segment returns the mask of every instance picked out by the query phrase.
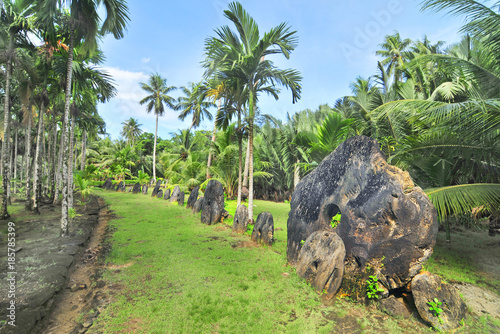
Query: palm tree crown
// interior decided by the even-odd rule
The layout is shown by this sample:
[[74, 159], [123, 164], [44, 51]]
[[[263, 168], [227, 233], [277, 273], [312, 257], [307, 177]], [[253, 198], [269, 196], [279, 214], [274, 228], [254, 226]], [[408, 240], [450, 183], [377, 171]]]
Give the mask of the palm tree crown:
[[138, 120], [131, 117], [126, 121], [121, 123], [123, 126], [121, 133], [121, 134], [127, 141], [131, 146], [133, 146], [136, 139], [141, 135], [142, 131], [139, 127], [143, 125], [138, 123]]
[[194, 127], [198, 127], [202, 119], [206, 118], [211, 121], [213, 117], [208, 109], [215, 104], [208, 100], [208, 94], [207, 96], [208, 89], [206, 85], [202, 83], [195, 84], [190, 82], [189, 87], [182, 86], [181, 89], [185, 96], [179, 97], [178, 102], [179, 102], [177, 108], [180, 109], [179, 119], [183, 120], [190, 114], [192, 114], [192, 122], [189, 129], [190, 130]]
[[142, 105], [147, 103], [146, 109], [148, 113], [154, 110], [154, 113], [159, 116], [163, 116], [165, 112], [165, 105], [172, 109], [175, 109], [175, 99], [167, 94], [176, 89], [176, 87], [172, 86], [167, 86], [167, 79], [163, 79], [159, 73], [155, 73], [150, 75], [148, 83], [140, 83], [140, 87], [145, 91], [151, 94], [141, 99], [140, 104]]
[[206, 58], [203, 64], [206, 69], [205, 78], [214, 77], [222, 81], [231, 80], [238, 80], [244, 85], [240, 88], [248, 90], [248, 113], [250, 158], [249, 163], [249, 220], [253, 222], [253, 126], [255, 115], [256, 104], [259, 92], [265, 92], [277, 99], [279, 91], [275, 86], [284, 86], [292, 91], [292, 102], [296, 102], [300, 97], [301, 87], [300, 82], [302, 78], [298, 71], [291, 69], [281, 70], [265, 57], [275, 54], [281, 54], [288, 58], [297, 45], [298, 40], [296, 35], [296, 31], [292, 31], [286, 23], [282, 23], [272, 29], [261, 38], [257, 24], [238, 2], [229, 3], [228, 10], [224, 10], [225, 17], [232, 21], [238, 33], [231, 30], [227, 25], [215, 30], [217, 36], [206, 40]]
[[158, 118], [159, 116], [163, 116], [166, 111], [165, 105], [172, 109], [176, 109], [175, 99], [167, 94], [176, 89], [174, 86], [167, 86], [167, 79], [162, 78], [160, 74], [156, 73], [150, 75], [148, 83], [140, 83], [140, 87], [145, 91], [150, 94], [140, 101], [140, 105], [147, 104], [146, 109], [149, 114], [153, 109], [156, 116], [156, 123], [153, 154], [153, 182], [156, 182], [156, 148], [157, 140]]

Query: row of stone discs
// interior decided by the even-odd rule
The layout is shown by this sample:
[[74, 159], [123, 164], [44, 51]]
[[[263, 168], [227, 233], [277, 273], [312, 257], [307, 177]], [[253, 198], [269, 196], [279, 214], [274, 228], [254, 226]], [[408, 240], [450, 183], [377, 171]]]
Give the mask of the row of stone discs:
[[[195, 213], [202, 211], [201, 222], [205, 224], [210, 225], [220, 222], [225, 213], [224, 206], [224, 192], [222, 184], [216, 180], [210, 180], [205, 191], [205, 196], [198, 198], [199, 192], [199, 186], [194, 187], [187, 201], [186, 209], [191, 209]], [[271, 212], [261, 212], [258, 216], [252, 232], [251, 239], [255, 242], [260, 242], [268, 245], [272, 245], [274, 238], [274, 221]], [[179, 186], [176, 186], [170, 195], [170, 189], [166, 189], [164, 195], [161, 186], [161, 181], [158, 180], [151, 194], [152, 197], [163, 198], [172, 202], [177, 201], [179, 205], [183, 206], [185, 194], [181, 191]], [[237, 209], [234, 220], [233, 226], [233, 230], [238, 233], [242, 234], [247, 231], [248, 217], [248, 210], [245, 205], [240, 204]], [[115, 189], [118, 191], [125, 191], [125, 184], [122, 180]], [[140, 184], [136, 183], [131, 189], [134, 194], [140, 192]], [[142, 193], [147, 194], [148, 188], [145, 183], [142, 187]], [[106, 185], [112, 184], [111, 178], [105, 181]]]
[[[171, 196], [171, 190], [166, 188], [164, 192], [161, 188], [161, 181], [158, 181], [153, 190], [151, 194], [152, 197], [162, 198], [165, 200], [169, 200], [170, 202], [177, 201], [179, 206], [184, 204], [184, 192], [181, 191], [179, 186], [175, 186]], [[142, 193], [146, 195], [148, 192], [148, 186], [145, 184], [141, 187], [140, 183], [136, 183], [131, 189], [132, 193], [136, 194], [142, 191]]]
[[199, 192], [199, 186], [195, 186], [197, 187], [194, 187], [190, 194], [190, 195], [188, 198], [186, 206], [187, 209], [193, 209], [194, 206], [198, 198]]
[[[376, 275], [384, 290], [382, 298], [398, 291], [413, 292], [416, 307], [422, 318], [437, 328], [448, 330], [457, 327], [464, 314], [461, 310], [465, 307], [456, 290], [432, 276], [419, 274], [423, 263], [431, 256], [436, 240], [438, 226], [436, 210], [422, 189], [414, 185], [408, 173], [388, 164], [378, 142], [368, 137], [359, 136], [348, 139], [322, 161], [316, 169], [301, 180], [295, 189], [290, 203], [291, 207], [287, 224], [287, 257], [290, 264], [296, 265], [298, 275], [305, 277], [319, 292], [326, 291], [328, 299], [339, 292], [348, 294], [353, 298], [366, 298], [366, 282], [369, 275]], [[429, 316], [429, 304], [434, 298], [441, 298], [443, 317]], [[340, 221], [332, 227], [332, 218], [341, 215]], [[428, 290], [424, 294], [417, 291]]]
[[[274, 241], [274, 220], [272, 214], [269, 212], [261, 212], [258, 216], [253, 229], [251, 236], [252, 241], [257, 242], [264, 243], [262, 244], [272, 245]], [[234, 218], [233, 225], [233, 231], [240, 234], [244, 234], [247, 230], [248, 226], [248, 210], [246, 206], [241, 203], [237, 208]]]

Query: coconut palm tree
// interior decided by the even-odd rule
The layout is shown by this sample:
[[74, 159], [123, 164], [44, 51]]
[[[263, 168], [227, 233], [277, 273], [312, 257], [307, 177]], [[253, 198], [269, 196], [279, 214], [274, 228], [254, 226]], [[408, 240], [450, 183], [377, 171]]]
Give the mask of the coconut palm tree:
[[257, 24], [238, 2], [229, 3], [229, 9], [224, 11], [225, 17], [232, 21], [238, 33], [232, 31], [227, 25], [216, 30], [217, 37], [209, 38], [206, 43], [206, 58], [203, 63], [207, 70], [205, 74], [206, 77], [227, 78], [236, 78], [242, 81], [248, 91], [248, 119], [250, 154], [249, 167], [249, 220], [253, 223], [253, 135], [256, 104], [259, 92], [264, 92], [278, 99], [279, 90], [274, 86], [278, 85], [288, 88], [292, 91], [292, 102], [296, 102], [300, 98], [301, 84], [300, 86], [301, 77], [298, 71], [290, 69], [282, 70], [278, 68], [269, 60], [264, 58], [274, 54], [282, 54], [288, 59], [297, 44], [297, 37], [287, 24], [283, 23], [273, 28], [261, 38]]
[[141, 135], [142, 131], [139, 127], [143, 125], [138, 123], [138, 120], [131, 117], [126, 121], [121, 123], [123, 126], [121, 133], [121, 134], [127, 141], [132, 148], [134, 145], [135, 140]]
[[167, 79], [162, 78], [160, 74], [154, 73], [150, 75], [148, 83], [140, 83], [140, 87], [145, 91], [150, 94], [141, 100], [140, 103], [142, 105], [147, 103], [146, 110], [149, 114], [153, 109], [156, 116], [156, 122], [153, 153], [153, 182], [156, 182], [156, 150], [157, 140], [158, 118], [159, 116], [163, 116], [166, 111], [165, 106], [175, 110], [176, 108], [175, 99], [167, 94], [176, 89], [174, 86], [167, 86]]
[[209, 110], [210, 107], [215, 106], [215, 104], [207, 99], [207, 93], [208, 89], [206, 84], [202, 82], [196, 84], [192, 83], [189, 83], [189, 87], [182, 86], [181, 89], [184, 95], [178, 98], [178, 102], [177, 109], [180, 109], [179, 119], [184, 120], [188, 115], [192, 114], [192, 122], [188, 130], [189, 132], [194, 127], [198, 127], [201, 121], [206, 118], [211, 121], [213, 118]]
[[388, 68], [388, 72], [394, 77], [394, 83], [400, 82], [404, 67], [404, 63], [408, 60], [410, 52], [409, 48], [412, 42], [409, 38], [403, 39], [397, 31], [392, 35], [385, 36], [385, 41], [379, 46], [383, 49], [375, 52], [384, 58], [381, 63]]

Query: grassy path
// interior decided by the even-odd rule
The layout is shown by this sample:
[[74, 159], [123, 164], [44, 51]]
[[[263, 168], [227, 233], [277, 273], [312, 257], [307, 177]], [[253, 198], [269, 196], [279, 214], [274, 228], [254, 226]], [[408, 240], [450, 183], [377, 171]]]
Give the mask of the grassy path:
[[[252, 244], [248, 235], [233, 234], [225, 224], [207, 226], [200, 223], [200, 214], [195, 215], [185, 208], [166, 201], [138, 194], [99, 191], [97, 195], [101, 196], [108, 202], [118, 218], [110, 223], [116, 228], [113, 239], [113, 249], [107, 259], [108, 267], [105, 273], [105, 279], [115, 292], [112, 303], [105, 308], [88, 333], [313, 333], [375, 333], [428, 332], [429, 329], [414, 319], [391, 318], [373, 307], [368, 308], [362, 305], [344, 300], [338, 300], [331, 306], [322, 305], [316, 292], [302, 279], [297, 276], [294, 268], [286, 266], [286, 222], [290, 205], [255, 200], [255, 214], [264, 211], [271, 211], [274, 215], [277, 240], [273, 248]], [[227, 210], [234, 214], [234, 203], [228, 203]]]

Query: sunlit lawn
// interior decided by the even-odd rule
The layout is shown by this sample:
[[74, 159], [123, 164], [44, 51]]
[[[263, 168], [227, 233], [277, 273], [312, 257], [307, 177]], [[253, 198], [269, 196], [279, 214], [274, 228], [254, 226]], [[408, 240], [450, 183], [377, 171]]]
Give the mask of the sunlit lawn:
[[[258, 246], [251, 243], [248, 235], [235, 235], [225, 223], [232, 225], [232, 220], [227, 220], [222, 224], [208, 226], [200, 223], [200, 214], [192, 214], [190, 210], [164, 200], [138, 194], [98, 191], [98, 195], [104, 197], [118, 218], [110, 222], [116, 228], [113, 239], [113, 249], [106, 261], [114, 267], [105, 271], [105, 279], [116, 288], [112, 303], [104, 310], [90, 329], [90, 333], [114, 333], [118, 332], [157, 333], [316, 333], [337, 332], [344, 318], [356, 314], [354, 321], [359, 331], [376, 333], [425, 332], [429, 330], [414, 319], [408, 320], [389, 317], [373, 308], [344, 300], [337, 300], [333, 306], [322, 305], [316, 292], [302, 279], [297, 276], [294, 269], [286, 265], [286, 225], [290, 204], [255, 201], [254, 218], [262, 211], [271, 211], [274, 217], [276, 233], [276, 242], [272, 247]], [[225, 207], [233, 215], [236, 208], [235, 201], [229, 201]], [[328, 314], [336, 314], [337, 322], [331, 320]]]

